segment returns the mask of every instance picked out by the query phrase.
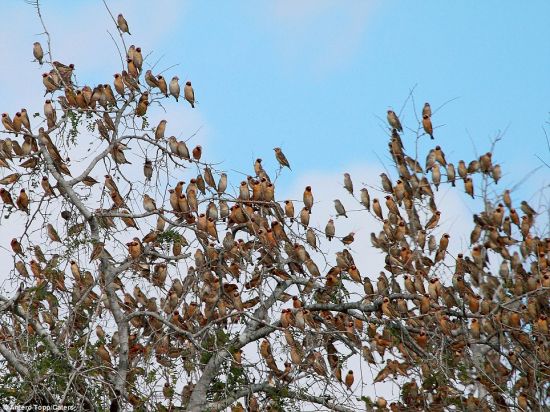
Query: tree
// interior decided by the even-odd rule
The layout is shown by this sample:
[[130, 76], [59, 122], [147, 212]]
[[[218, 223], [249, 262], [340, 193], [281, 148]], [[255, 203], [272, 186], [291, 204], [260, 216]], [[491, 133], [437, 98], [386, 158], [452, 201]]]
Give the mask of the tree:
[[[525, 202], [513, 201], [509, 189], [491, 199], [502, 172], [491, 151], [469, 162], [450, 163], [437, 140], [422, 166], [409, 138], [404, 146], [398, 114], [388, 111], [389, 151], [397, 180], [383, 174], [380, 188], [354, 188], [351, 176], [344, 176], [344, 186], [361, 209], [349, 217], [375, 216], [381, 231], [371, 234], [372, 246], [385, 256], [384, 268], [357, 268], [351, 250], [355, 233], [341, 234], [333, 218], [321, 229], [308, 225], [316, 188], [306, 187], [301, 201], [282, 201], [275, 196], [276, 178], [289, 163], [280, 148], [275, 154], [282, 168], [269, 176], [259, 160], [234, 192], [226, 174], [203, 158], [203, 148], [165, 134], [169, 120], [150, 127], [148, 116], [168, 99], [184, 97], [188, 111], [196, 104], [190, 81], [181, 90], [177, 76], [169, 81], [144, 69], [142, 49], [126, 45], [129, 26], [121, 14], [115, 21], [125, 53], [123, 70], [111, 82], [90, 86], [76, 81], [75, 66], [54, 60], [46, 27], [47, 48], [35, 43], [34, 57], [49, 69], [42, 75], [47, 97], [42, 114], [30, 118], [24, 108], [13, 116], [2, 114], [1, 187], [4, 221], [13, 215], [26, 217], [13, 240], [2, 238], [13, 250], [13, 268], [9, 276], [15, 286], [10, 296], [0, 296], [0, 399], [2, 403], [71, 404], [79, 410], [122, 409], [132, 406], [137, 410], [241, 411], [322, 409], [339, 411], [370, 410], [543, 410], [549, 406], [550, 355], [548, 322], [550, 287], [550, 241], [535, 224], [537, 213]], [[437, 231], [444, 212], [437, 207], [439, 185], [449, 185], [483, 201], [483, 211], [474, 215], [470, 251], [453, 256], [447, 251], [454, 236]], [[356, 397], [356, 387], [371, 384], [360, 380], [359, 368], [368, 365], [378, 371], [373, 383], [390, 381], [400, 389], [396, 399]], [[409, 133], [416, 139], [434, 138], [431, 108], [427, 104]], [[77, 163], [68, 159], [70, 153], [92, 142], [94, 154]], [[334, 257], [319, 248], [321, 238], [342, 244]], [[336, 217], [348, 215], [340, 200], [335, 202]]]

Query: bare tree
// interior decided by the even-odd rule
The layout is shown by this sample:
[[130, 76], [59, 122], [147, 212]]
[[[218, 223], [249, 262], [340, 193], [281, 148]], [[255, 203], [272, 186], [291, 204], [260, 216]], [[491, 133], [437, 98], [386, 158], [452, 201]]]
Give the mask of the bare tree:
[[[0, 298], [0, 403], [73, 405], [79, 410], [122, 410], [132, 406], [138, 410], [240, 411], [281, 410], [468, 410], [546, 410], [549, 406], [550, 355], [548, 322], [550, 287], [549, 257], [550, 241], [535, 225], [537, 214], [525, 201], [514, 206], [510, 190], [493, 197], [502, 171], [489, 151], [468, 163], [459, 161], [455, 167], [436, 143], [422, 165], [413, 139], [439, 139], [428, 104], [413, 125], [402, 125], [396, 112], [388, 111], [390, 167], [398, 179], [383, 174], [380, 185], [355, 188], [348, 173], [342, 182], [358, 208], [351, 214], [340, 200], [335, 201], [335, 215], [359, 219], [367, 213], [378, 220], [380, 232], [371, 234], [372, 245], [386, 257], [384, 268], [357, 268], [351, 250], [356, 234], [340, 233], [333, 219], [320, 229], [309, 224], [309, 215], [315, 207], [315, 188], [307, 187], [299, 200], [280, 200], [275, 195], [276, 178], [289, 161], [279, 148], [274, 153], [282, 168], [270, 175], [257, 159], [247, 178], [234, 188], [220, 167], [204, 160], [202, 147], [170, 135], [170, 118], [152, 126], [148, 121], [151, 111], [162, 110], [163, 101], [174, 98], [191, 111], [196, 103], [192, 84], [145, 71], [142, 49], [126, 45], [131, 26], [120, 13], [115, 19], [125, 67], [110, 80], [94, 86], [76, 80], [75, 66], [54, 60], [50, 37], [44, 25], [47, 45], [34, 44], [34, 57], [48, 68], [42, 76], [47, 98], [42, 113], [30, 117], [24, 108], [12, 116], [4, 112], [0, 155], [3, 226], [9, 216], [24, 216], [24, 224], [16, 227], [18, 235], [11, 240], [3, 236], [1, 245], [12, 248], [13, 270], [3, 269], [14, 285], [12, 294]], [[436, 206], [439, 185], [451, 186], [483, 201], [481, 213], [474, 214], [470, 251], [453, 256], [448, 251], [453, 234], [438, 235], [439, 221], [446, 214]], [[367, 366], [378, 371], [373, 383], [388, 381], [400, 390], [395, 399], [357, 395], [357, 387], [371, 387], [357, 372]], [[334, 257], [319, 247], [321, 237], [342, 245]], [[90, 153], [80, 161], [69, 160], [71, 153], [90, 147]], [[400, 133], [411, 134], [407, 147], [403, 145]]]

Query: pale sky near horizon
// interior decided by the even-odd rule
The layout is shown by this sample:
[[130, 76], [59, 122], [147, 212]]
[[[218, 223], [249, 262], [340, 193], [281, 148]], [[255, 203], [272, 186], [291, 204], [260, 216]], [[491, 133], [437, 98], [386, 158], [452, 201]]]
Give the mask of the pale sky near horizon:
[[[132, 35], [125, 40], [143, 48], [147, 67], [155, 65], [154, 72], [166, 70], [164, 76], [192, 80], [198, 102], [194, 111], [185, 103], [168, 102], [168, 133], [186, 137], [201, 129], [192, 141], [203, 145], [205, 159], [220, 163], [219, 169], [251, 173], [254, 160], [260, 156], [271, 175], [277, 168], [272, 148], [280, 145], [292, 165], [292, 173], [285, 169], [278, 181], [278, 192], [300, 199], [304, 186], [311, 183], [321, 203], [311, 219], [323, 228], [335, 198], [339, 196], [350, 210], [354, 206], [341, 187], [343, 172], [351, 172], [357, 187], [365, 180], [378, 185], [378, 173], [388, 164], [386, 111], [390, 106], [400, 113], [404, 127], [417, 128], [410, 93], [412, 88], [417, 111], [428, 100], [434, 109], [446, 103], [433, 117], [436, 142], [424, 136], [418, 145], [422, 153], [440, 143], [450, 161], [469, 160], [489, 150], [491, 138], [506, 130], [495, 151], [495, 163], [501, 163], [505, 174], [497, 190], [516, 185], [533, 169], [543, 166], [516, 190], [517, 201], [527, 198], [533, 206], [540, 202], [540, 189], [550, 184], [550, 172], [536, 156], [550, 164], [550, 152], [542, 129], [549, 118], [550, 25], [546, 22], [550, 13], [550, 1], [419, 1], [393, 0], [337, 1], [315, 0], [291, 1], [165, 1], [120, 0], [108, 2], [114, 15], [121, 12], [127, 17]], [[42, 1], [43, 16], [52, 36], [52, 48], [58, 61], [75, 64], [78, 80], [91, 85], [112, 80], [112, 74], [120, 70], [120, 58], [107, 30], [114, 34], [113, 24], [101, 1]], [[35, 11], [22, 0], [2, 1], [3, 22], [0, 33], [0, 111], [14, 113], [25, 105], [31, 112], [43, 110], [42, 68], [32, 61], [32, 42], [45, 40]], [[442, 222], [442, 231], [455, 230], [466, 239], [472, 224], [468, 211], [479, 210], [479, 204], [443, 187], [440, 191], [442, 210], [453, 209]], [[359, 232], [357, 265], [374, 276], [382, 259], [377, 251], [363, 249], [372, 228], [338, 218], [338, 230]], [[414, 150], [413, 133], [406, 129], [403, 138], [406, 149]], [[462, 242], [453, 252], [470, 245]], [[159, 112], [150, 124], [163, 118]]]

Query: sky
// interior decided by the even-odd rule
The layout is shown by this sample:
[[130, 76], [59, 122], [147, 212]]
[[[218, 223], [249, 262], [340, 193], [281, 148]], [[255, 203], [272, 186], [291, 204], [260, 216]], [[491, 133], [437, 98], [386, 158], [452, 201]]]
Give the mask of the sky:
[[[550, 160], [542, 127], [549, 119], [547, 98], [550, 94], [550, 83], [545, 81], [550, 61], [550, 29], [545, 21], [550, 5], [548, 1], [472, 1], [452, 2], [430, 1], [335, 1], [319, 0], [264, 2], [247, 1], [223, 2], [207, 1], [158, 1], [155, 6], [139, 1], [110, 1], [114, 13], [123, 12], [129, 21], [132, 34], [128, 41], [141, 45], [155, 71], [168, 70], [164, 74], [192, 80], [199, 103], [192, 113], [181, 104], [171, 109], [181, 110], [182, 135], [190, 135], [201, 126], [197, 139], [203, 141], [209, 158], [229, 169], [245, 171], [257, 157], [263, 158], [266, 167], [276, 168], [272, 147], [281, 146], [294, 171], [282, 175], [279, 188], [289, 188], [301, 176], [319, 172], [342, 173], [352, 167], [387, 165], [385, 111], [391, 107], [400, 113], [402, 122], [413, 129], [417, 127], [409, 92], [414, 88], [414, 100], [418, 110], [426, 100], [435, 108], [449, 102], [433, 116], [436, 140], [453, 159], [470, 158], [487, 150], [493, 137], [506, 129], [503, 140], [497, 145], [495, 156], [504, 167], [504, 184], [514, 185], [531, 169], [542, 164], [535, 155]], [[107, 30], [113, 31], [112, 22], [100, 1], [59, 2], [44, 0], [43, 13], [53, 38], [53, 49], [60, 61], [76, 63], [79, 76], [91, 82], [113, 75], [119, 57]], [[15, 107], [37, 96], [40, 69], [30, 63], [32, 42], [43, 38], [37, 17], [23, 0], [12, 0], [2, 4], [6, 23], [0, 30], [3, 40], [0, 51], [3, 61], [12, 56], [0, 71], [4, 79], [25, 77], [25, 83], [3, 81], [0, 97], [4, 107], [16, 99]], [[533, 195], [548, 174], [546, 168], [530, 179], [525, 198]], [[404, 133], [405, 146], [413, 143], [412, 133]], [[424, 136], [420, 147], [433, 147], [432, 143]]]
[[[419, 111], [426, 101], [437, 111], [433, 116], [435, 143], [424, 135], [417, 144], [421, 154], [440, 143], [449, 161], [470, 160], [489, 150], [492, 138], [505, 131], [494, 152], [494, 162], [502, 164], [504, 175], [496, 190], [517, 186], [513, 196], [536, 205], [541, 201], [541, 188], [549, 186], [550, 174], [537, 155], [550, 164], [550, 155], [543, 128], [549, 117], [550, 27], [547, 23], [550, 1], [520, 1], [368, 1], [286, 0], [276, 1], [160, 1], [108, 1], [113, 14], [124, 13], [132, 34], [126, 41], [141, 46], [147, 58], [144, 65], [157, 73], [192, 81], [198, 103], [192, 111], [185, 101], [167, 103], [165, 112], [150, 120], [152, 125], [164, 117], [168, 119], [167, 134], [185, 138], [198, 131], [191, 144], [202, 144], [205, 158], [231, 173], [251, 173], [254, 160], [261, 157], [267, 171], [273, 173], [278, 169], [272, 148], [280, 146], [291, 164], [292, 171], [285, 169], [277, 180], [277, 191], [285, 197], [300, 199], [304, 186], [311, 184], [318, 202], [311, 221], [323, 228], [329, 215], [333, 216], [332, 199], [341, 198], [349, 211], [358, 205], [342, 190], [343, 172], [350, 172], [358, 189], [363, 182], [378, 185], [378, 176], [388, 165], [386, 111], [391, 108], [398, 112], [406, 130], [402, 137], [406, 149], [414, 150], [417, 125], [414, 108]], [[78, 79], [88, 84], [108, 81], [121, 69], [117, 49], [109, 34], [115, 32], [112, 21], [101, 1], [42, 1], [43, 16], [52, 37], [52, 49], [58, 61], [76, 64]], [[2, 1], [3, 24], [0, 28], [0, 111], [13, 113], [25, 106], [41, 112], [43, 103], [41, 69], [32, 59], [32, 42], [45, 40], [36, 12], [22, 0]], [[469, 227], [460, 223], [466, 218], [471, 225], [470, 211], [479, 209], [479, 200], [471, 201], [457, 191], [442, 187], [437, 198], [449, 213], [442, 219], [442, 231], [456, 231], [461, 240], [453, 251], [468, 248]], [[357, 232], [358, 265], [375, 274], [372, 263], [381, 263], [382, 256], [365, 248], [375, 223], [337, 219], [337, 230], [343, 235], [352, 230]], [[539, 170], [523, 182], [523, 178], [535, 168]]]

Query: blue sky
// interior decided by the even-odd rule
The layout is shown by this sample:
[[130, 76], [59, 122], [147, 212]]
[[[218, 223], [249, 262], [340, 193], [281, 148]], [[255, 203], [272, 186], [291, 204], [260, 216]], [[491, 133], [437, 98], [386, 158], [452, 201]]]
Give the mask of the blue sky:
[[[272, 2], [162, 1], [154, 8], [149, 1], [110, 1], [113, 13], [123, 12], [129, 21], [132, 34], [128, 41], [142, 46], [146, 53], [151, 52], [150, 65], [161, 59], [154, 71], [178, 64], [164, 75], [192, 79], [199, 104], [195, 114], [180, 105], [184, 136], [200, 126], [208, 159], [223, 162], [224, 169], [248, 170], [255, 157], [263, 157], [266, 168], [276, 167], [272, 147], [281, 146], [291, 163], [294, 173], [284, 173], [279, 184], [289, 186], [298, 176], [318, 171], [343, 173], [346, 169], [364, 164], [381, 166], [378, 157], [386, 161], [385, 113], [389, 106], [400, 111], [412, 86], [417, 107], [428, 101], [435, 107], [456, 98], [433, 117], [437, 140], [452, 160], [474, 157], [474, 142], [479, 154], [487, 150], [491, 136], [508, 127], [504, 140], [497, 146], [496, 159], [504, 165], [504, 184], [513, 185], [530, 169], [541, 164], [535, 156], [540, 150], [547, 161], [549, 156], [541, 127], [548, 118], [550, 90], [547, 73], [550, 66], [550, 29], [546, 20], [550, 12], [550, 1], [480, 1], [346, 1], [305, 0]], [[101, 2], [43, 2], [43, 11], [53, 37], [58, 60], [76, 63], [79, 75], [88, 82], [103, 80], [119, 69], [116, 50], [106, 31], [113, 25]], [[39, 69], [29, 63], [31, 45], [41, 30], [31, 7], [21, 1], [12, 1], [4, 5], [5, 36], [15, 39], [0, 46], [2, 57], [23, 40], [30, 46], [21, 55], [14, 53], [15, 63], [33, 68], [33, 82], [40, 83]], [[4, 85], [0, 95], [4, 103], [22, 88], [41, 100], [32, 83]], [[547, 168], [531, 178], [524, 196], [530, 197], [548, 175]], [[412, 105], [408, 104], [400, 115], [404, 124], [415, 127]], [[404, 134], [405, 146], [411, 145], [412, 133]], [[433, 147], [429, 139], [423, 138], [421, 148]]]

